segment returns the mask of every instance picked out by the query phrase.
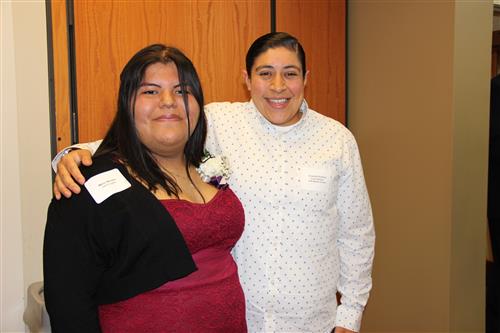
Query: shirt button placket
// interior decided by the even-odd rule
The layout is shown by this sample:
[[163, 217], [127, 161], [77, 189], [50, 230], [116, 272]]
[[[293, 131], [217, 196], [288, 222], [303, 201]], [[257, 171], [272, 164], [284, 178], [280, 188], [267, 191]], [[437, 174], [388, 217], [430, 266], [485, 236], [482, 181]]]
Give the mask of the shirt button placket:
[[275, 328], [274, 317], [271, 313], [267, 312], [266, 312], [264, 320], [265, 320], [265, 332], [268, 333], [273, 333], [275, 332]]
[[268, 264], [269, 280], [269, 307], [266, 312], [265, 319], [265, 326], [266, 332], [273, 332], [276, 330], [275, 323], [275, 317], [276, 311], [279, 311], [279, 280], [281, 256], [280, 234], [283, 217], [282, 201], [283, 187], [282, 183], [285, 157], [283, 151], [283, 146], [281, 140], [277, 139], [273, 145], [273, 151], [275, 158], [275, 162], [273, 176], [273, 213], [274, 216], [272, 228], [272, 235], [270, 236], [271, 244], [271, 250], [268, 254], [269, 258]]
[[275, 305], [278, 311], [282, 311], [281, 307], [283, 300], [280, 294], [282, 290], [282, 280], [283, 278], [281, 274], [283, 274], [282, 265], [284, 261], [283, 256], [287, 254], [284, 253], [283, 244], [284, 239], [283, 230], [286, 226], [287, 209], [285, 197], [287, 189], [286, 185], [287, 181], [288, 159], [289, 161], [287, 141], [281, 136], [279, 143], [278, 161], [279, 165], [278, 180], [277, 215], [274, 238], [274, 247], [276, 250], [275, 266], [273, 279], [275, 288]]

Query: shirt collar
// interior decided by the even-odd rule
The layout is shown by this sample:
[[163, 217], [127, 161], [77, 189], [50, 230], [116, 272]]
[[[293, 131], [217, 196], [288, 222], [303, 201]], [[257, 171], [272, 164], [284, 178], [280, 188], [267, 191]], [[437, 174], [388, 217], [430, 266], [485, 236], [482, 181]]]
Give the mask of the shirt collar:
[[268, 131], [279, 135], [283, 135], [292, 132], [298, 128], [303, 126], [303, 124], [306, 120], [308, 113], [308, 105], [305, 99], [303, 99], [299, 111], [302, 115], [298, 122], [292, 125], [283, 127], [281, 126], [277, 126], [271, 123], [261, 114], [252, 100], [248, 103], [250, 104], [254, 112], [256, 119], [258, 119], [261, 125]]

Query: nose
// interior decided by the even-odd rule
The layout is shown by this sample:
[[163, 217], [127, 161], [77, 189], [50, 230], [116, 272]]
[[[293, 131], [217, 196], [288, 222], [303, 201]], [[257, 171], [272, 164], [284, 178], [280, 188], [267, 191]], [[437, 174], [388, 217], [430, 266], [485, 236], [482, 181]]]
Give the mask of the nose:
[[176, 97], [173, 92], [168, 91], [164, 91], [161, 96], [160, 105], [160, 107], [172, 108], [176, 107]]
[[281, 75], [275, 75], [271, 83], [271, 89], [277, 92], [281, 92], [285, 90], [286, 88], [285, 82], [282, 77]]

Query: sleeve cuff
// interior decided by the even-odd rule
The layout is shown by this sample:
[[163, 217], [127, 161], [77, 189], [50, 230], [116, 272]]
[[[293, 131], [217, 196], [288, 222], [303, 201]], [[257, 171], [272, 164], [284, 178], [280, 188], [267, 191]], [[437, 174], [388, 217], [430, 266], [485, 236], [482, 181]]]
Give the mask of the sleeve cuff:
[[83, 143], [75, 144], [71, 146], [67, 147], [62, 150], [56, 155], [52, 161], [52, 166], [53, 170], [57, 173], [57, 166], [60, 161], [62, 157], [69, 153], [72, 150], [79, 149], [83, 149], [88, 150], [90, 151], [92, 155], [96, 152], [99, 146], [102, 142], [102, 140], [98, 140], [96, 141], [87, 143]]
[[66, 148], [65, 148], [58, 153], [54, 158], [51, 163], [52, 165], [52, 169], [53, 169], [56, 174], [57, 172], [57, 166], [61, 159], [61, 158], [67, 154], [72, 150], [76, 148], [77, 147], [71, 146]]
[[361, 322], [363, 311], [351, 308], [341, 304], [337, 308], [335, 324], [335, 327], [342, 327], [351, 330], [355, 332], [360, 332]]

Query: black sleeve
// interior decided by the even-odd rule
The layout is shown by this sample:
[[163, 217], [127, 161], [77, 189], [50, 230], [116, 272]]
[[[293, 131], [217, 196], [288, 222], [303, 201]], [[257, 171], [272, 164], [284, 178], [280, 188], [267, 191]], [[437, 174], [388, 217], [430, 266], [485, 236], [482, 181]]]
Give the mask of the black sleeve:
[[48, 210], [47, 221], [45, 232], [43, 253], [44, 275], [44, 293], [46, 306], [51, 322], [52, 332], [83, 332], [87, 333], [101, 332], [98, 315], [97, 304], [95, 300], [95, 292], [105, 268], [103, 251], [100, 245], [102, 238], [96, 228], [101, 222], [98, 215], [87, 195], [73, 195], [70, 199], [52, 200]]
[[[497, 76], [491, 80], [490, 115], [489, 159], [488, 191], [488, 218], [494, 220], [500, 220], [500, 206], [498, 203], [500, 199], [500, 76]], [[500, 231], [500, 227], [495, 227]]]
[[500, 200], [500, 76], [496, 76], [491, 81], [490, 110], [490, 126], [489, 149], [488, 191], [488, 195], [487, 212], [492, 250], [495, 262], [499, 260], [500, 256], [500, 205], [498, 204]]

